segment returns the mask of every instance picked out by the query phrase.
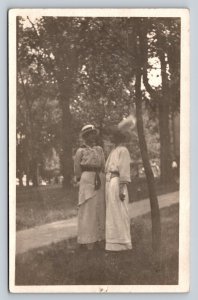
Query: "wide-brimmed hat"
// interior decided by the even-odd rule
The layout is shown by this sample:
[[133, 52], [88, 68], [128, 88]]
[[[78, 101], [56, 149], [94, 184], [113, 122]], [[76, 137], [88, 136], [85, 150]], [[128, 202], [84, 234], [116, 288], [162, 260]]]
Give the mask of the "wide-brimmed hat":
[[136, 124], [136, 120], [134, 116], [133, 115], [129, 115], [129, 116], [125, 118], [120, 122], [116, 125], [111, 125], [107, 126], [104, 130], [104, 133], [108, 135], [109, 134], [113, 134], [118, 132], [123, 135], [128, 136], [128, 134], [132, 134], [131, 133], [134, 128]]
[[81, 130], [81, 132], [80, 132], [82, 137], [86, 134], [90, 132], [95, 132], [96, 136], [98, 133], [98, 129], [96, 129], [94, 125], [90, 124], [83, 126]]
[[121, 142], [127, 142], [131, 137], [132, 131], [134, 128], [136, 124], [136, 120], [134, 116], [133, 115], [129, 115], [129, 116], [122, 120], [119, 124], [115, 125], [111, 125], [105, 128], [104, 133], [104, 134], [113, 136], [114, 139]]
[[117, 126], [119, 131], [123, 134], [128, 135], [126, 134], [131, 134], [131, 132], [134, 128], [136, 124], [136, 119], [131, 113], [130, 115], [121, 121]]

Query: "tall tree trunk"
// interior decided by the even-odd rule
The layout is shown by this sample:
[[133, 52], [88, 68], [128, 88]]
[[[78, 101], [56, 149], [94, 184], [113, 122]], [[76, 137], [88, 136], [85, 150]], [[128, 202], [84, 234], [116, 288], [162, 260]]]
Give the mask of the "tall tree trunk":
[[65, 90], [65, 87], [61, 92], [61, 97], [60, 95], [62, 107], [62, 129], [63, 149], [62, 163], [63, 167], [63, 176], [64, 178], [63, 183], [63, 187], [69, 187], [71, 184], [71, 180], [73, 173], [73, 169], [72, 148], [72, 141], [71, 122], [72, 118], [69, 105], [70, 103], [70, 88], [69, 86], [67, 90]]
[[180, 167], [180, 116], [179, 112], [175, 112], [173, 118], [173, 124], [174, 140], [174, 152], [177, 164], [178, 171], [178, 175], [179, 177]]
[[171, 158], [170, 151], [170, 143], [169, 124], [169, 114], [168, 116], [166, 102], [164, 106], [165, 99], [160, 102], [164, 102], [159, 105], [159, 121], [160, 141], [160, 155], [161, 183], [165, 185], [170, 183], [172, 180]]
[[26, 186], [29, 187], [30, 177], [30, 167], [31, 159], [29, 151], [30, 147], [29, 149], [29, 139], [28, 136], [25, 140], [25, 166], [26, 182]]
[[17, 66], [17, 70], [22, 83], [23, 93], [26, 105], [26, 129], [26, 139], [27, 159], [27, 171], [26, 178], [27, 178], [26, 182], [26, 186], [29, 187], [30, 171], [30, 165], [33, 158], [34, 153], [33, 150], [34, 145], [33, 142], [33, 134], [34, 136], [33, 124], [30, 99], [30, 94], [27, 89], [27, 86], [25, 85], [23, 75], [21, 69], [20, 63], [18, 62]]
[[33, 158], [31, 169], [32, 177], [33, 186], [36, 187], [40, 186], [39, 185], [39, 174], [38, 163], [36, 159], [37, 158]]
[[22, 181], [23, 177], [23, 173], [21, 172], [20, 171], [19, 178], [19, 186], [22, 187], [23, 187], [23, 179]]
[[141, 44], [141, 48], [140, 50], [142, 63], [143, 81], [145, 88], [152, 98], [153, 101], [158, 105], [159, 117], [159, 123], [160, 145], [160, 156], [161, 178], [161, 182], [166, 185], [172, 181], [171, 156], [169, 119], [170, 99], [169, 100], [170, 94], [168, 81], [167, 70], [167, 64], [164, 50], [165, 46], [165, 42], [160, 34], [157, 34], [157, 36], [159, 47], [159, 57], [161, 64], [162, 88], [162, 93], [157, 92], [149, 83], [147, 71], [148, 59], [148, 41], [147, 37], [148, 27], [150, 21], [143, 21], [141, 24], [141, 30], [140, 34]]
[[152, 247], [155, 252], [159, 252], [161, 244], [161, 232], [160, 217], [159, 206], [156, 192], [155, 187], [154, 176], [150, 165], [148, 153], [147, 146], [145, 138], [143, 123], [142, 110], [141, 87], [141, 77], [140, 73], [136, 75], [136, 82], [135, 86], [136, 90], [136, 108], [137, 126], [138, 136], [140, 149], [146, 176], [148, 186], [150, 202], [151, 207], [152, 229]]
[[173, 181], [172, 180], [171, 156], [170, 138], [169, 117], [169, 105], [170, 107], [169, 91], [167, 73], [167, 66], [165, 58], [165, 54], [164, 51], [161, 51], [159, 56], [161, 64], [162, 89], [162, 95], [159, 100], [159, 121], [160, 143], [160, 154], [161, 176], [161, 181], [164, 185], [168, 184]]
[[149, 193], [150, 203], [151, 208], [152, 230], [152, 247], [155, 254], [159, 257], [161, 246], [161, 231], [160, 214], [158, 200], [156, 192], [155, 185], [154, 176], [150, 165], [148, 151], [145, 137], [143, 121], [142, 102], [141, 84], [142, 74], [142, 60], [140, 48], [142, 47], [142, 41], [140, 32], [141, 28], [140, 24], [137, 20], [136, 27], [136, 43], [137, 47], [136, 52], [136, 58], [137, 66], [136, 70], [135, 93], [136, 112], [137, 122], [137, 127], [139, 143], [142, 158], [146, 176]]
[[29, 167], [28, 167], [26, 175], [26, 186], [29, 187], [30, 176]]
[[171, 127], [173, 138], [173, 149], [174, 157], [176, 160], [178, 168], [178, 177], [179, 175], [180, 153], [180, 119], [179, 115], [180, 105], [180, 50], [179, 43], [176, 44], [178, 45], [170, 45], [167, 50], [168, 58], [169, 70], [171, 79], [171, 83], [170, 94], [171, 94], [170, 101], [170, 106], [172, 121], [172, 129]]
[[174, 123], [174, 113], [171, 112], [170, 115], [169, 123], [170, 131], [170, 144], [172, 156], [172, 160], [175, 160], [175, 138]]

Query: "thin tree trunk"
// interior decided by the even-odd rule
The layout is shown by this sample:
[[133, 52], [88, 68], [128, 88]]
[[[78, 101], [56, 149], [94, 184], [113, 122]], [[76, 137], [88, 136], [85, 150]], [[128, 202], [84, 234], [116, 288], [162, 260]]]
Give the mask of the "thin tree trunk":
[[162, 96], [159, 101], [159, 120], [160, 142], [160, 154], [161, 176], [161, 182], [166, 185], [172, 182], [171, 156], [170, 138], [169, 125], [169, 108], [170, 104], [169, 95], [169, 91], [167, 73], [166, 69], [167, 67], [165, 59], [165, 53], [161, 50], [160, 56], [162, 80]]
[[174, 140], [174, 153], [177, 164], [178, 174], [179, 177], [180, 169], [180, 119], [179, 112], [176, 112], [173, 117], [173, 124]]
[[30, 176], [29, 175], [29, 169], [27, 170], [26, 179], [26, 186], [29, 187]]
[[20, 173], [19, 178], [19, 186], [22, 187], [23, 187], [23, 182], [22, 177], [23, 179], [23, 175], [24, 174]]
[[27, 155], [28, 159], [27, 162], [28, 166], [27, 167], [27, 171], [26, 178], [27, 178], [26, 182], [26, 186], [29, 187], [30, 173], [30, 163], [32, 159], [33, 155], [33, 146], [34, 148], [33, 141], [33, 137], [34, 133], [33, 128], [33, 123], [31, 110], [30, 97], [30, 93], [28, 93], [27, 88], [24, 82], [24, 80], [19, 62], [17, 65], [19, 77], [20, 77], [23, 90], [24, 100], [25, 98], [27, 116], [26, 121], [26, 135], [27, 145], [26, 143], [27, 151]]
[[63, 110], [63, 150], [63, 175], [64, 176], [63, 185], [65, 187], [67, 187], [71, 185], [71, 180], [73, 172], [73, 168], [72, 151], [72, 146], [71, 127], [71, 116], [70, 112], [67, 107], [68, 107], [66, 103], [64, 106], [65, 106]]
[[180, 133], [179, 124], [179, 119], [180, 97], [180, 47], [175, 47], [175, 45], [173, 46], [168, 47], [167, 51], [168, 57], [169, 70], [171, 78], [171, 82], [170, 95], [171, 93], [170, 102], [170, 107], [172, 120], [172, 124], [173, 144], [173, 148], [174, 158], [176, 159], [177, 165], [177, 175], [179, 176], [180, 153], [180, 146], [179, 137]]
[[39, 175], [38, 164], [36, 160], [36, 158], [32, 163], [32, 179], [33, 185], [34, 187], [38, 187], [39, 185]]
[[135, 92], [136, 113], [137, 121], [137, 128], [140, 150], [141, 154], [145, 171], [148, 188], [151, 208], [152, 232], [152, 247], [154, 252], [157, 256], [159, 258], [161, 246], [161, 231], [160, 214], [158, 201], [155, 187], [154, 176], [150, 165], [148, 151], [145, 137], [143, 121], [142, 102], [141, 84], [142, 74], [142, 58], [140, 54], [141, 53], [140, 49], [142, 45], [141, 35], [139, 31], [141, 27], [137, 20], [136, 27], [137, 25], [136, 32], [136, 46], [137, 44], [136, 53], [136, 57], [137, 67], [136, 71]]
[[69, 105], [70, 103], [70, 88], [68, 84], [67, 85], [68, 88], [65, 89], [66, 84], [65, 84], [63, 90], [60, 86], [61, 95], [60, 95], [62, 110], [62, 128], [63, 148], [62, 162], [63, 170], [63, 176], [64, 178], [63, 183], [63, 187], [68, 187], [71, 185], [71, 181], [73, 173], [73, 169], [72, 148], [72, 139], [71, 124], [72, 118]]
[[148, 186], [150, 202], [151, 207], [152, 229], [152, 247], [155, 252], [159, 252], [161, 243], [161, 232], [160, 217], [159, 206], [156, 192], [155, 187], [154, 176], [150, 165], [147, 147], [144, 131], [142, 113], [142, 109], [141, 90], [140, 86], [141, 82], [141, 75], [137, 73], [136, 78], [136, 111], [137, 123], [137, 127], [139, 142], [140, 149], [146, 176]]

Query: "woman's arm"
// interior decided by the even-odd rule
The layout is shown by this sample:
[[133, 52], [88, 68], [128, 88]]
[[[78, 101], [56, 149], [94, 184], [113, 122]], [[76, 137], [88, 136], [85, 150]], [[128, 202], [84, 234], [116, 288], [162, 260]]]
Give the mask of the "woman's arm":
[[131, 182], [130, 166], [131, 160], [129, 152], [127, 148], [126, 147], [122, 147], [120, 150], [118, 164], [119, 173], [120, 179], [120, 183], [126, 183]]
[[125, 194], [124, 193], [125, 189], [125, 185], [129, 183], [131, 181], [130, 170], [130, 166], [131, 160], [129, 152], [127, 148], [124, 147], [120, 150], [118, 164], [120, 180], [119, 193], [119, 195], [122, 202], [125, 198]]

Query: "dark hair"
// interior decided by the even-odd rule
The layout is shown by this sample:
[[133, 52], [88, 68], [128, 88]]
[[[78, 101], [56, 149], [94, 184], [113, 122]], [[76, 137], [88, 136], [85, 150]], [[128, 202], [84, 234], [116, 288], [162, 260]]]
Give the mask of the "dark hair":
[[[90, 134], [93, 134], [93, 132], [96, 133], [93, 131], [88, 131], [84, 133], [83, 132], [82, 138], [85, 140], [88, 138]], [[97, 136], [97, 134], [94, 135]]]
[[122, 143], [126, 141], [126, 136], [117, 129], [117, 131], [116, 129], [113, 133], [112, 131], [113, 142], [116, 144]]
[[126, 135], [121, 132], [118, 128], [117, 126], [111, 126], [107, 128], [106, 127], [105, 134], [112, 136], [112, 141], [116, 144], [122, 143], [126, 141]]

